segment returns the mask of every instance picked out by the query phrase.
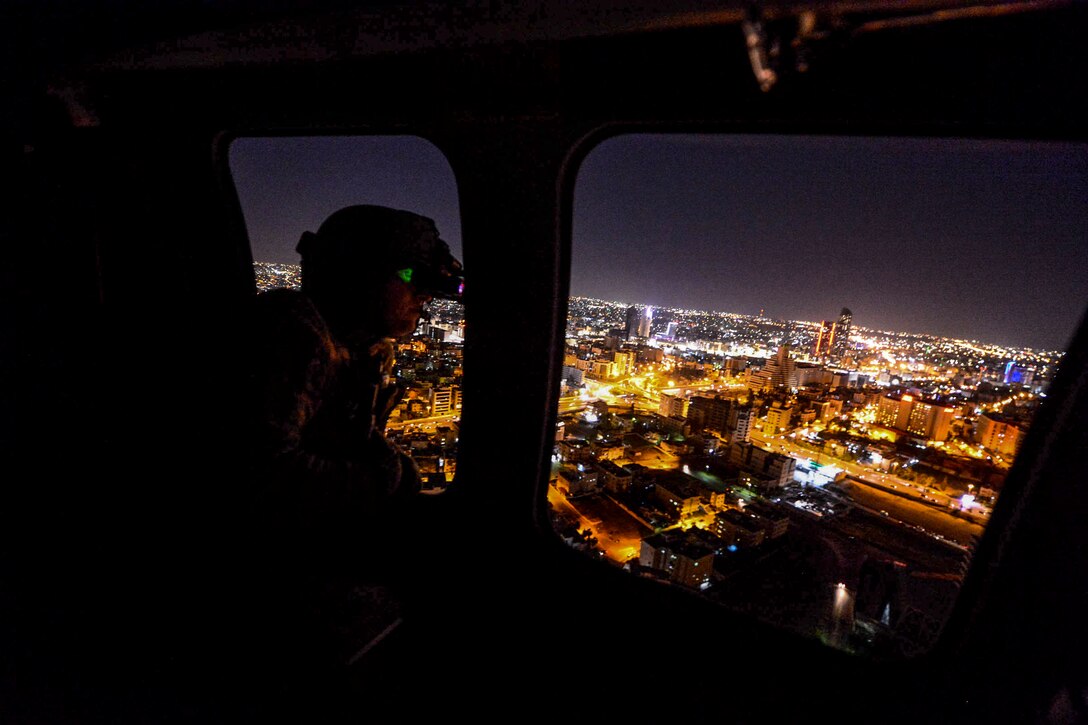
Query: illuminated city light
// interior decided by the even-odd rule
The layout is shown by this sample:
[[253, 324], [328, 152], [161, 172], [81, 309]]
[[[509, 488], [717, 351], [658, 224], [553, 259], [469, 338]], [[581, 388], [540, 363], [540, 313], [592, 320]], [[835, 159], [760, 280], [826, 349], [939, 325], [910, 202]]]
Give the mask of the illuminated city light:
[[[985, 448], [975, 433], [976, 418], [984, 412], [996, 410], [1028, 419], [1045, 392], [1042, 385], [982, 396], [988, 385], [999, 387], [1009, 359], [1034, 362], [1038, 382], [1046, 382], [1042, 369], [1061, 360], [1039, 351], [1014, 351], [1006, 347], [933, 336], [859, 329], [850, 338], [854, 355], [842, 366], [824, 367], [817, 359], [803, 366], [810, 381], [791, 381], [777, 394], [795, 405], [802, 398], [817, 405], [815, 414], [801, 422], [799, 408], [788, 422], [776, 420], [779, 435], [766, 436], [760, 427], [750, 431], [752, 446], [795, 461], [787, 487], [771, 492], [745, 487], [752, 504], [770, 502], [792, 507], [822, 525], [834, 525], [837, 511], [829, 502], [851, 501], [851, 487], [867, 486], [925, 503], [926, 514], [984, 523], [990, 509], [979, 501], [994, 502], [997, 491], [964, 493], [965, 480], [932, 483], [943, 464], [978, 466], [999, 475], [995, 464], [1012, 458]], [[621, 368], [608, 368], [618, 347], [606, 341], [610, 330], [621, 326], [625, 309], [571, 297], [567, 365], [577, 363], [588, 378], [570, 386], [559, 407], [571, 427], [557, 434], [602, 441], [605, 429], [576, 433], [573, 425], [592, 425], [581, 414], [591, 396], [639, 415], [598, 415], [599, 408], [584, 410], [610, 427], [647, 430], [652, 452], [622, 454], [615, 462], [636, 461], [645, 470], [710, 473], [712, 466], [730, 466], [735, 455], [729, 431], [702, 432], [708, 443], [697, 466], [672, 452], [681, 446], [677, 429], [653, 431], [660, 424], [659, 391], [662, 387], [679, 399], [720, 394], [743, 406], [775, 392], [753, 388], [751, 371], [773, 358], [782, 339], [797, 347], [791, 357], [801, 362], [817, 324], [684, 309], [653, 308], [659, 330], [668, 324], [678, 338], [665, 344], [651, 339], [637, 343], [641, 360], [625, 362]], [[658, 513], [644, 513], [657, 531], [716, 532], [715, 517], [725, 511], [745, 511], [749, 504], [736, 494], [746, 483], [724, 483], [726, 492], [703, 499], [697, 514], [675, 502], [656, 504], [675, 512], [672, 519], [661, 520]], [[881, 395], [916, 406], [919, 415], [941, 415], [950, 432], [933, 437], [895, 427], [876, 403]], [[910, 528], [954, 548], [964, 543], [936, 526], [908, 522], [899, 506], [881, 525]], [[828, 598], [843, 618], [837, 636], [848, 634], [854, 603], [845, 581], [829, 579], [836, 596]], [[606, 557], [622, 564], [638, 558], [638, 548], [624, 542], [606, 550]], [[756, 547], [739, 541], [723, 547], [726, 552]], [[699, 441], [698, 431], [683, 429], [685, 441]], [[839, 402], [828, 406], [833, 389], [840, 389]], [[702, 589], [705, 582], [692, 578], [686, 585]], [[839, 475], [853, 483], [828, 485]], [[827, 482], [822, 486], [809, 485], [804, 477]], [[838, 440], [814, 436], [824, 429]], [[597, 464], [585, 463], [584, 469], [591, 472]], [[724, 486], [718, 476], [712, 486]], [[924, 430], [917, 420], [909, 425]]]

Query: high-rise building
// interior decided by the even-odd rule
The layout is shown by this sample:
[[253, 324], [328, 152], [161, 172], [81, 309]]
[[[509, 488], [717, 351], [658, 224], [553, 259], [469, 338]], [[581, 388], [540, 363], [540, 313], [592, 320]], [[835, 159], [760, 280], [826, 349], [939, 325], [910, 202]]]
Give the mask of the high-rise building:
[[849, 337], [852, 327], [852, 312], [846, 308], [842, 308], [838, 321], [822, 320], [816, 331], [812, 352], [814, 357], [825, 362], [841, 360], [849, 352]]
[[767, 373], [769, 386], [773, 388], [792, 387], [797, 387], [797, 375], [796, 364], [790, 356], [790, 347], [788, 343], [783, 343], [779, 347], [775, 357], [769, 359], [762, 369]]
[[659, 399], [659, 414], [666, 418], [675, 416], [682, 417], [686, 417], [688, 411], [689, 399], [679, 395], [673, 395], [666, 393], [661, 393]]
[[849, 309], [844, 307], [840, 312], [840, 316], [836, 324], [836, 332], [832, 347], [832, 353], [835, 358], [840, 360], [848, 354], [849, 350], [849, 339], [852, 329], [852, 313]]
[[625, 336], [626, 340], [632, 340], [637, 336], [638, 324], [640, 313], [638, 308], [634, 306], [630, 306], [626, 309]]
[[727, 425], [727, 429], [729, 436], [731, 442], [746, 442], [750, 441], [750, 433], [752, 421], [755, 417], [755, 409], [750, 405], [736, 406], [732, 406], [728, 414]]
[[728, 421], [729, 413], [733, 405], [732, 399], [722, 397], [694, 396], [690, 401], [687, 417], [697, 429], [708, 429], [716, 433], [724, 435], [728, 433]]
[[435, 416], [449, 415], [455, 413], [461, 404], [460, 387], [456, 386], [433, 388], [429, 391], [430, 415]]
[[650, 338], [652, 319], [652, 307], [647, 306], [642, 317], [640, 318], [637, 331], [640, 338]]
[[876, 422], [885, 427], [908, 432], [928, 440], [943, 441], [947, 439], [955, 409], [946, 406], [940, 402], [916, 398], [908, 394], [902, 395], [884, 395], [877, 401]]
[[830, 358], [835, 338], [836, 325], [834, 321], [822, 320], [817, 330], [812, 351], [814, 357], [819, 360], [826, 360]]
[[636, 356], [634, 352], [630, 351], [616, 351], [613, 355], [613, 361], [615, 365], [615, 374], [618, 376], [625, 376], [634, 373]]
[[974, 439], [984, 447], [1003, 455], [1015, 455], [1018, 451], [1023, 438], [1023, 432], [1017, 424], [995, 413], [985, 413], [979, 416], [976, 426]]

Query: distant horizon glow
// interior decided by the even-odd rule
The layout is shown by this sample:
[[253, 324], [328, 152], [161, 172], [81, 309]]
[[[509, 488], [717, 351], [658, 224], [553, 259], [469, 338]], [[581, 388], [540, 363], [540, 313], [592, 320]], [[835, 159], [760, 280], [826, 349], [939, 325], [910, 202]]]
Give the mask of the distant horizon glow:
[[[607, 139], [588, 154], [574, 182], [570, 296], [631, 302], [644, 307], [721, 312], [805, 323], [836, 319], [843, 306], [853, 310], [856, 328], [975, 341], [1015, 348], [1065, 351], [1088, 305], [1088, 151], [1088, 144], [950, 139], [811, 137], [806, 136], [638, 134]], [[368, 137], [242, 138], [231, 144], [230, 161], [256, 262], [298, 263], [294, 247], [303, 231], [314, 230], [329, 213], [348, 204], [374, 203], [412, 210], [433, 218], [457, 257], [462, 255], [456, 180], [443, 154], [427, 140], [410, 136]]]
[[[752, 319], [764, 319], [774, 322], [791, 324], [801, 326], [806, 325], [817, 327], [823, 320], [788, 320], [724, 310], [694, 309], [648, 305], [638, 302], [618, 300], [608, 300], [571, 294], [568, 300], [585, 300], [618, 307], [642, 307], [648, 312], [655, 310], [662, 310], [672, 313], [678, 313]], [[941, 338], [961, 343], [969, 343], [1023, 350], [1029, 350], [1036, 353], [1059, 354], [1064, 355], [1065, 350], [1061, 348], [1033, 348], [1029, 346], [1007, 345], [998, 342], [971, 338], [959, 338], [937, 335], [924, 331], [881, 329], [872, 328], [861, 325], [853, 325], [853, 331], [889, 335]], [[255, 262], [256, 265], [275, 265], [279, 267], [293, 267], [297, 275], [301, 266], [296, 263], [279, 263]]]
[[[1088, 301], [1088, 146], [1080, 144], [940, 139], [772, 136], [648, 135], [616, 136], [589, 152], [576, 180], [571, 274], [571, 295], [603, 299], [631, 299], [662, 308], [730, 310], [777, 320], [818, 321], [835, 319], [843, 306], [853, 310], [855, 326], [1045, 350], [1065, 350]], [[632, 273], [598, 274], [622, 264], [635, 267]]]

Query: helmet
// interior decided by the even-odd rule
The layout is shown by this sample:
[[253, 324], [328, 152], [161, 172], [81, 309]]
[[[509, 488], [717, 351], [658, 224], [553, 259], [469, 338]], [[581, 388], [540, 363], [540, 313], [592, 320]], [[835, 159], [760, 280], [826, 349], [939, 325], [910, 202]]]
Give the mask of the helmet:
[[302, 256], [304, 278], [315, 271], [323, 279], [345, 279], [342, 275], [350, 275], [351, 279], [371, 281], [395, 275], [432, 297], [460, 300], [464, 289], [463, 268], [461, 262], [452, 255], [448, 245], [440, 236], [433, 220], [412, 212], [373, 205], [352, 205], [336, 211], [323, 222], [316, 233], [304, 232], [295, 250]]

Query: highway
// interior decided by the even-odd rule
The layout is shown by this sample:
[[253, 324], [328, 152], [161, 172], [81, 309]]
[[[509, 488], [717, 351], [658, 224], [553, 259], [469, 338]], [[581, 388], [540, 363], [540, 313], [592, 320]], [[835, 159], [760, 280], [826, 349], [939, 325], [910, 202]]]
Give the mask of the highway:
[[745, 388], [742, 384], [717, 381], [710, 381], [687, 385], [656, 388], [651, 384], [647, 387], [647, 375], [639, 375], [607, 381], [585, 378], [585, 392], [579, 396], [568, 396], [559, 398], [559, 413], [564, 414], [579, 411], [594, 402], [601, 401], [614, 407], [634, 406], [638, 412], [656, 412], [659, 407], [661, 394], [688, 394], [694, 392], [710, 392], [735, 393]]
[[454, 422], [458, 422], [460, 418], [460, 413], [454, 413], [445, 415], [411, 419], [389, 421], [386, 427], [387, 430], [398, 430], [410, 427], [416, 426], [423, 430], [427, 430], [433, 432], [437, 426]]
[[859, 464], [832, 458], [800, 444], [786, 436], [765, 437], [753, 430], [752, 441], [762, 447], [789, 455], [799, 460], [810, 459], [836, 466], [848, 475], [838, 486], [857, 506], [950, 545], [962, 548], [969, 546], [980, 536], [988, 520], [988, 510], [959, 511], [959, 501], [945, 493], [883, 472], [875, 471]]
[[[939, 508], [947, 509], [959, 507], [959, 500], [942, 491], [907, 480], [880, 470], [875, 470], [862, 464], [834, 458], [817, 448], [806, 444], [800, 435], [791, 438], [789, 434], [768, 437], [754, 428], [751, 433], [751, 439], [753, 443], [765, 449], [785, 454], [800, 460], [807, 459], [836, 466], [851, 476], [871, 486]], [[985, 523], [989, 516], [989, 508], [979, 505], [971, 511], [972, 517], [980, 523]]]

